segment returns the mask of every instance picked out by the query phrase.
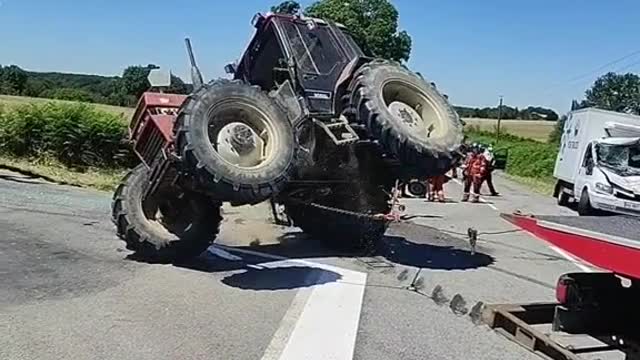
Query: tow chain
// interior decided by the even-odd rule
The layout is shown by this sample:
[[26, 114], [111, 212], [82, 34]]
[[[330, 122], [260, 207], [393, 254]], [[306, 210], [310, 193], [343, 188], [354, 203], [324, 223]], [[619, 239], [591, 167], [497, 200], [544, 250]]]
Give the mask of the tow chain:
[[[367, 219], [371, 221], [399, 222], [407, 217], [403, 214], [405, 210], [405, 205], [400, 204], [399, 200], [401, 196], [399, 181], [395, 181], [397, 182], [389, 195], [390, 197], [389, 203], [391, 206], [390, 212], [386, 213], [371, 214], [352, 211], [320, 204], [312, 202], [308, 202], [291, 197], [287, 198], [287, 202], [298, 205], [308, 206], [325, 211], [357, 218], [364, 220]], [[274, 211], [278, 211], [277, 210], [274, 206]]]

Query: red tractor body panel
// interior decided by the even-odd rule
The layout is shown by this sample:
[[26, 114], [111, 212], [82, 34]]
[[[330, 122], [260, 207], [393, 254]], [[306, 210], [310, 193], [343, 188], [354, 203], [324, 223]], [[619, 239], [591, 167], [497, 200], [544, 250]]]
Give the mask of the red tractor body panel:
[[180, 108], [187, 96], [174, 94], [155, 93], [147, 92], [142, 95], [130, 124], [129, 129], [129, 136], [133, 143], [133, 149], [135, 153], [146, 166], [151, 167], [153, 162], [157, 155], [168, 147], [173, 141], [173, 126]]

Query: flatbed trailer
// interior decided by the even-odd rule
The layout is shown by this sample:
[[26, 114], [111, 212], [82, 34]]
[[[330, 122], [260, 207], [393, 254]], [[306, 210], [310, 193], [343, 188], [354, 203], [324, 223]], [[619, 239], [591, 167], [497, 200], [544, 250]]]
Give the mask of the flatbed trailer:
[[640, 219], [626, 216], [535, 216], [516, 213], [501, 215], [507, 220], [524, 230], [590, 265], [593, 271], [561, 274], [556, 286], [556, 302], [546, 303], [487, 305], [482, 313], [482, 321], [514, 341], [548, 359], [576, 360], [581, 359], [640, 359], [640, 333], [637, 329], [640, 322]]

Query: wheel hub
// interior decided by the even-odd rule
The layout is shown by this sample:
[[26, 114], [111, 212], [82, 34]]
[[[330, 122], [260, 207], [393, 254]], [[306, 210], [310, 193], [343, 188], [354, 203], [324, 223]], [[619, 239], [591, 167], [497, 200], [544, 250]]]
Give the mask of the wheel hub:
[[266, 143], [254, 130], [254, 129], [246, 124], [235, 122], [224, 126], [217, 136], [217, 142], [218, 152], [223, 159], [228, 162], [237, 166], [246, 167], [252, 167], [260, 165], [265, 160], [265, 149]]
[[398, 101], [394, 101], [387, 106], [392, 115], [403, 122], [407, 127], [414, 129], [423, 126], [423, 121], [421, 117], [416, 110], [407, 104], [403, 102]]

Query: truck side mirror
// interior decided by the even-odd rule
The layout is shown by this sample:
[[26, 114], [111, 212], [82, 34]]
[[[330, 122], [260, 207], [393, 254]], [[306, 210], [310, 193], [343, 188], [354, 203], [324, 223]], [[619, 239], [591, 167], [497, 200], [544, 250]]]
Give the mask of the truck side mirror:
[[593, 160], [591, 159], [587, 161], [586, 168], [586, 175], [591, 175], [593, 174], [594, 164]]
[[255, 27], [253, 28], [257, 28], [260, 27], [265, 19], [265, 16], [260, 13], [258, 13], [254, 15], [251, 21], [251, 25]]
[[237, 68], [235, 63], [229, 63], [224, 66], [225, 73], [230, 74], [235, 74]]

